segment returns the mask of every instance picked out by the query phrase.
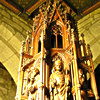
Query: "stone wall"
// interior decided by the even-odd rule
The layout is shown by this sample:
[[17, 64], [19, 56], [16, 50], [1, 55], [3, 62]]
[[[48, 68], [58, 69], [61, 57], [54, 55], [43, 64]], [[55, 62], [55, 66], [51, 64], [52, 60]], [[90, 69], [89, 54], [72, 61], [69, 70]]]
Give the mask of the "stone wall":
[[0, 68], [0, 100], [14, 100], [16, 93], [16, 85], [12, 78], [8, 72], [7, 70]]
[[84, 33], [85, 37], [86, 43], [90, 44], [93, 55], [94, 67], [96, 67], [100, 62], [100, 8], [97, 9], [84, 17], [78, 21], [78, 27], [79, 35], [82, 33]]
[[13, 78], [16, 83], [17, 83], [18, 76], [18, 72], [19, 58], [20, 58], [19, 55], [20, 50], [23, 39], [24, 41], [26, 37], [26, 32], [27, 30], [32, 31], [32, 26], [26, 22], [17, 15], [12, 12], [11, 11], [0, 4], [0, 62], [4, 63], [3, 64], [9, 72]]

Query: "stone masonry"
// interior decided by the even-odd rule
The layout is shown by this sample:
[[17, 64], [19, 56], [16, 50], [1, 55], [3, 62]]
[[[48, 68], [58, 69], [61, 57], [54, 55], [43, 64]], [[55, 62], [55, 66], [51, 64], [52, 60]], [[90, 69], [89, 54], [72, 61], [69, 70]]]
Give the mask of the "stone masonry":
[[0, 4], [0, 61], [6, 68], [13, 78], [16, 84], [17, 82], [18, 76], [19, 62], [19, 58], [20, 58], [19, 54], [21, 46], [23, 40], [25, 40], [26, 36], [26, 31], [29, 30], [27, 31], [32, 31], [32, 26], [26, 22], [21, 18], [17, 15], [12, 12], [8, 9], [4, 7], [4, 6]]
[[0, 68], [0, 100], [14, 100], [16, 93], [16, 85], [12, 78], [8, 72], [7, 70]]

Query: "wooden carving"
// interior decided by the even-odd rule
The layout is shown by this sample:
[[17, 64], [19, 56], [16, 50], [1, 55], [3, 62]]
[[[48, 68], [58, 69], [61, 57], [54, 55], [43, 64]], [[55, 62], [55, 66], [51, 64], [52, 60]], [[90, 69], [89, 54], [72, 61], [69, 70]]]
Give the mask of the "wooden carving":
[[69, 86], [68, 87], [69, 83], [68, 80], [69, 82], [68, 78], [70, 77], [67, 77], [65, 72], [64, 71], [63, 64], [61, 60], [62, 59], [56, 59], [56, 60], [53, 65], [53, 70], [51, 75], [50, 76], [50, 100], [67, 100], [67, 94]]
[[29, 90], [29, 100], [34, 100], [39, 99], [39, 93], [38, 88], [39, 90], [40, 77], [40, 68], [33, 68], [35, 69], [31, 69], [31, 74], [30, 85], [28, 86]]
[[[47, 0], [46, 2], [39, 7], [39, 14], [34, 17], [36, 18], [33, 18], [33, 30], [32, 35], [30, 40], [29, 33], [31, 32], [27, 32], [27, 35], [26, 42], [23, 42], [20, 54], [20, 60], [18, 76], [18, 82], [16, 95], [15, 99], [18, 100], [95, 100], [93, 99], [99, 100], [95, 77], [93, 64], [92, 57], [92, 53], [90, 49], [90, 46], [85, 43], [85, 41], [84, 34], [81, 35], [82, 39], [80, 40], [78, 35], [77, 28], [76, 24], [72, 16], [73, 15], [73, 11], [69, 6], [65, 4], [63, 0]], [[88, 74], [91, 80], [91, 84], [90, 84], [89, 83], [89, 79], [88, 81], [87, 76]]]

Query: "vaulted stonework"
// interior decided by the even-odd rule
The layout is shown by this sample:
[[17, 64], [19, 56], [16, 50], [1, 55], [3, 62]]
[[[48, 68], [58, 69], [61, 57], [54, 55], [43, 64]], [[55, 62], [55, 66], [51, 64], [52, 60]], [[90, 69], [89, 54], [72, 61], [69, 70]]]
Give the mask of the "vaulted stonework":
[[[74, 20], [71, 16], [72, 16], [73, 10], [68, 6], [64, 5], [62, 0], [56, 0], [52, 1], [49, 1], [41, 5], [39, 9], [39, 14], [33, 18], [33, 33], [27, 32], [27, 36], [26, 41], [23, 42], [20, 54], [20, 62], [19, 67], [18, 80], [17, 91], [15, 99], [18, 100], [95, 100], [93, 99], [99, 100], [94, 72], [93, 64], [92, 59], [92, 53], [90, 49], [90, 46], [86, 44], [84, 38], [84, 34], [81, 35], [82, 39], [80, 40], [79, 38], [76, 24]], [[89, 87], [88, 76], [90, 76], [91, 80], [91, 87]], [[31, 38], [30, 34], [32, 34]]]

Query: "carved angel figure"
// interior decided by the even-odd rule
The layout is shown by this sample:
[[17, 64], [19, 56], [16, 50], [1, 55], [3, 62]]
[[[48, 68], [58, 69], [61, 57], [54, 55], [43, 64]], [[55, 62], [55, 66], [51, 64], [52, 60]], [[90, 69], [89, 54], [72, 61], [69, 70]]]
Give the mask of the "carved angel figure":
[[64, 72], [61, 60], [59, 59], [54, 62], [54, 67], [53, 65], [54, 69], [54, 72], [51, 74], [50, 79], [50, 100], [67, 100], [67, 96], [66, 98], [67, 94], [68, 88], [68, 82], [66, 82], [66, 78], [67, 78]]

